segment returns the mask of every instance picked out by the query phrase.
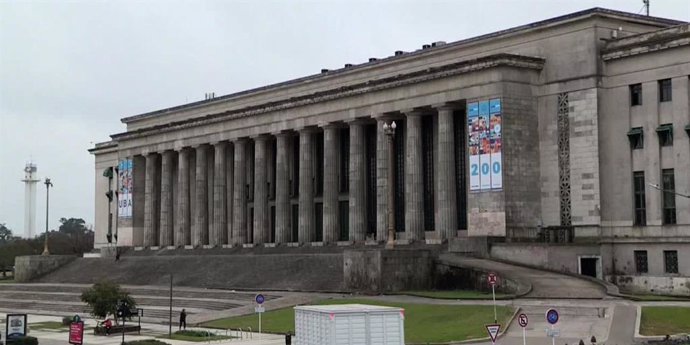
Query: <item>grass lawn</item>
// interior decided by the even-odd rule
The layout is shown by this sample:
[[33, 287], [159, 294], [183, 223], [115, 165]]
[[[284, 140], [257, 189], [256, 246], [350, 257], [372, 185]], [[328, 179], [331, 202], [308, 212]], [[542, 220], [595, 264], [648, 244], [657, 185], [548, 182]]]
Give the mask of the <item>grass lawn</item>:
[[[408, 295], [432, 298], [441, 299], [456, 299], [479, 300], [492, 300], [492, 294], [484, 292], [471, 290], [430, 290], [428, 291], [409, 291], [403, 292], [400, 294]], [[512, 297], [512, 296], [500, 293], [496, 293], [496, 299], [506, 299], [508, 296]]]
[[64, 325], [60, 322], [52, 321], [47, 321], [45, 322], [41, 322], [33, 323], [29, 324], [29, 328], [39, 330], [41, 329], [46, 330], [63, 330], [67, 331], [69, 327]]
[[3, 283], [14, 283], [14, 280], [12, 279], [0, 279], [0, 284]]
[[[458, 341], [477, 338], [482, 338], [486, 336], [485, 324], [493, 322], [493, 306], [458, 306], [400, 303], [387, 303], [369, 300], [345, 299], [322, 300], [316, 304], [339, 304], [356, 303], [400, 307], [405, 308], [405, 336], [407, 342], [441, 342]], [[277, 333], [294, 332], [294, 311], [292, 307], [268, 312], [262, 316], [262, 329], [267, 332]], [[206, 323], [201, 326], [225, 329], [230, 328], [246, 328], [250, 325], [254, 331], [258, 329], [258, 317], [253, 315], [216, 320]], [[499, 323], [506, 325], [514, 310], [510, 307], [498, 306], [497, 310]]]
[[670, 335], [682, 333], [690, 333], [690, 307], [642, 307], [640, 331], [640, 335]]
[[676, 296], [655, 295], [647, 294], [630, 294], [630, 299], [637, 301], [690, 301], [690, 297]]

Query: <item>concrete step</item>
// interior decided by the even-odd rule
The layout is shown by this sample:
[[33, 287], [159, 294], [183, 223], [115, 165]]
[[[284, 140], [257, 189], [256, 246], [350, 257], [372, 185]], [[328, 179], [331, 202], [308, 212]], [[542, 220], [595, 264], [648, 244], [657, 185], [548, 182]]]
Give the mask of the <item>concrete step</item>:
[[[169, 273], [174, 274], [174, 285], [222, 289], [257, 290], [340, 291], [344, 291], [343, 272], [343, 259], [341, 253], [318, 254], [228, 255], [170, 255], [148, 256], [124, 256], [117, 262], [108, 258], [79, 258], [36, 281], [40, 283], [59, 283], [92, 284], [106, 278], [124, 285], [146, 285], [165, 286], [169, 284]], [[166, 296], [167, 290], [131, 289], [133, 295]], [[251, 300], [253, 293], [241, 296], [236, 293], [228, 292], [224, 299]], [[180, 290], [180, 297], [187, 297], [189, 293]], [[208, 292], [217, 298], [224, 293]], [[199, 292], [192, 292], [192, 296], [200, 296]]]

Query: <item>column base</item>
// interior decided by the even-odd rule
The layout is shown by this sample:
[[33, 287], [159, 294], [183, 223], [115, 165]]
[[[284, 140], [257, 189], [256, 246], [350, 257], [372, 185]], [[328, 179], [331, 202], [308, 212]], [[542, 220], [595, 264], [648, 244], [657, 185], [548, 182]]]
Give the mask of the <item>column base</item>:
[[443, 244], [444, 240], [438, 239], [426, 239], [425, 242], [428, 245], [439, 245]]
[[264, 243], [263, 247], [264, 246], [266, 248], [276, 248], [277, 246], [277, 244], [275, 243]]
[[224, 244], [221, 246], [224, 250], [225, 249], [233, 248], [235, 246], [231, 244]]
[[368, 240], [364, 242], [365, 246], [376, 246], [381, 244], [382, 242], [375, 240]]
[[194, 246], [192, 245], [185, 245], [184, 248], [185, 250], [189, 250], [194, 249]]
[[310, 246], [315, 247], [323, 247], [324, 245], [324, 243], [322, 242], [310, 242]]
[[246, 244], [242, 244], [242, 248], [254, 248], [255, 246], [255, 244], [253, 243], [244, 243]]
[[215, 247], [214, 245], [202, 245], [202, 247], [201, 245], [202, 249], [211, 249]]
[[300, 243], [298, 242], [288, 242], [287, 244], [286, 242], [287, 247], [299, 247], [300, 245]]
[[161, 248], [158, 246], [152, 246], [148, 248], [151, 250], [158, 250]]
[[174, 250], [178, 248], [175, 246], [166, 246], [165, 249], [168, 250]]
[[146, 248], [142, 246], [135, 246], [134, 249], [134, 251], [142, 251]]
[[413, 241], [409, 239], [396, 239], [395, 241], [395, 245], [409, 245], [413, 243]]
[[338, 241], [337, 244], [337, 246], [352, 246], [353, 244], [353, 242], [351, 241]]

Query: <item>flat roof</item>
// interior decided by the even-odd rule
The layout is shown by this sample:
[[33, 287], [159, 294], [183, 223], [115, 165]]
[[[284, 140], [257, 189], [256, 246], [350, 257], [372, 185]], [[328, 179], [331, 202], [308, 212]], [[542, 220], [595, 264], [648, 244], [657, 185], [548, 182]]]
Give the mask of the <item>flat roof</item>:
[[297, 306], [293, 308], [296, 310], [304, 310], [325, 313], [341, 314], [348, 313], [378, 312], [401, 312], [405, 309], [397, 307], [391, 307], [374, 305], [360, 304], [341, 304], [337, 305], [315, 305]]
[[391, 62], [391, 61], [434, 51], [439, 51], [447, 48], [508, 35], [578, 18], [599, 15], [614, 17], [621, 17], [632, 21], [665, 27], [687, 23], [686, 22], [664, 18], [643, 15], [597, 7], [519, 26], [457, 41], [427, 49], [422, 49], [411, 52], [406, 52], [402, 55], [385, 57], [371, 62], [366, 62], [349, 67], [311, 75], [299, 78], [250, 89], [213, 98], [162, 109], [122, 118], [121, 122], [126, 123], [157, 116], [208, 103], [213, 103], [241, 96], [286, 86], [313, 79], [329, 77], [345, 72], [349, 72], [364, 67]]

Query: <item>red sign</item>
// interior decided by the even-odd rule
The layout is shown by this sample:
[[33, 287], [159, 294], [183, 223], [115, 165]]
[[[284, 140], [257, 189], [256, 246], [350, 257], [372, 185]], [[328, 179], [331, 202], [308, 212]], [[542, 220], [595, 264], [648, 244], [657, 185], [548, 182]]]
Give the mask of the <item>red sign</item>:
[[84, 323], [80, 321], [78, 322], [74, 322], [70, 324], [69, 335], [69, 343], [71, 344], [78, 345], [83, 345]]
[[488, 274], [488, 279], [487, 277], [488, 283], [489, 285], [493, 286], [497, 285], [498, 278], [496, 274], [492, 272]]
[[520, 326], [524, 328], [525, 327], [528, 325], [528, 320], [527, 316], [523, 313], [518, 316], [518, 322]]

